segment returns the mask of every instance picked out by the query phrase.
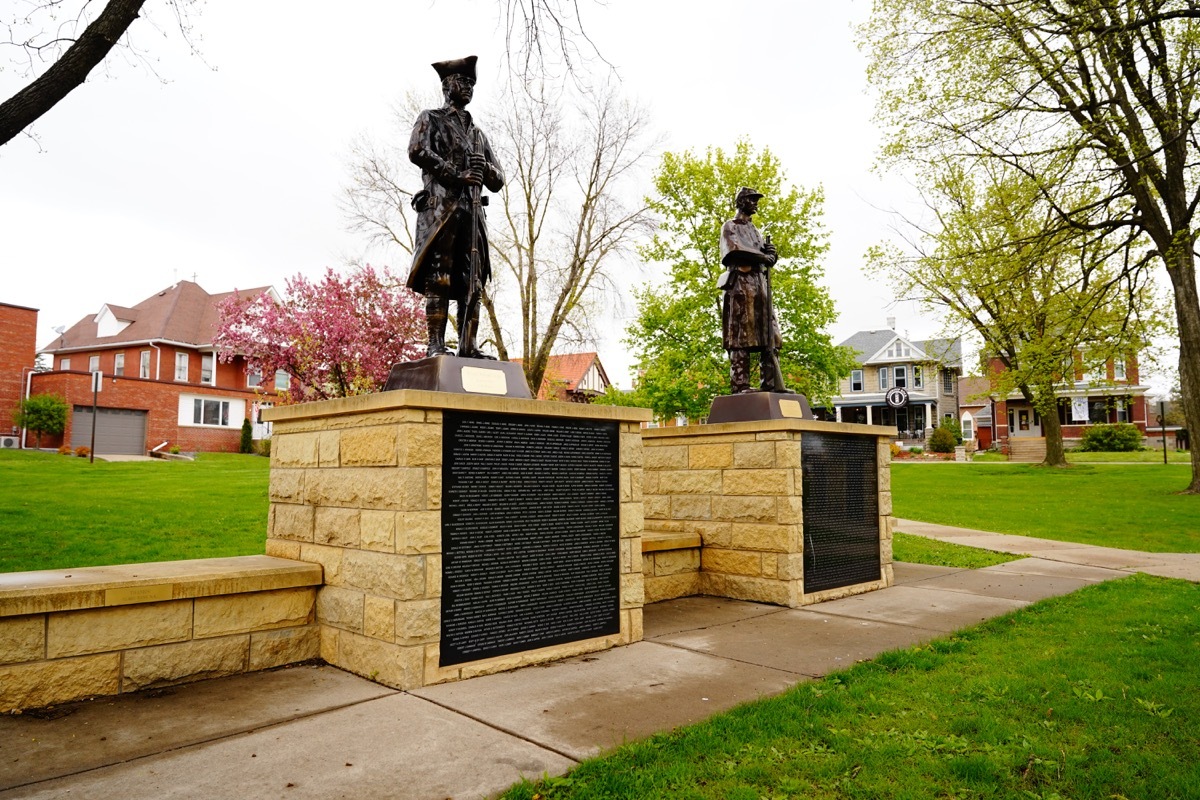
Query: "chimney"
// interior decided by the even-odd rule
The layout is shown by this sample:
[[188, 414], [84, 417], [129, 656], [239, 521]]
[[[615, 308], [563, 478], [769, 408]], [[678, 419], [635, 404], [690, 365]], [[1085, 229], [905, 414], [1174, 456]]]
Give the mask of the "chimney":
[[893, 315], [887, 318], [887, 325], [889, 329], [895, 330], [896, 326], [896, 319]]

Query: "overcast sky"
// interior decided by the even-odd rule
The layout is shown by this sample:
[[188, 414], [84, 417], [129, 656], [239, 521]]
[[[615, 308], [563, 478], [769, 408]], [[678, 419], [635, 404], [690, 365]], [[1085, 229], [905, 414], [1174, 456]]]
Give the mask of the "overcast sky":
[[[149, 0], [154, 19], [134, 22], [133, 37], [155, 69], [118, 54], [34, 126], [38, 142], [22, 136], [0, 148], [0, 301], [40, 308], [38, 346], [49, 343], [55, 326], [70, 325], [106, 303], [130, 306], [181, 279], [193, 278], [210, 293], [282, 282], [298, 272], [314, 278], [352, 254], [407, 272], [404, 256], [367, 251], [360, 236], [347, 232], [338, 205], [355, 136], [396, 136], [390, 109], [408, 90], [437, 91], [438, 83], [430, 62], [472, 54], [481, 57], [474, 106], [481, 107], [500, 98], [503, 42], [495, 4], [478, 0], [324, 3], [274, 0], [204, 5], [193, 20], [200, 57], [191, 54], [160, 0]], [[861, 271], [865, 248], [891, 235], [892, 210], [912, 201], [902, 182], [870, 171], [880, 144], [852, 27], [869, 13], [870, 0], [772, 0], [750, 4], [696, 0], [656, 3], [609, 0], [602, 5], [583, 1], [584, 22], [601, 53], [617, 68], [625, 95], [648, 106], [665, 150], [731, 148], [742, 135], [779, 156], [792, 183], [807, 188], [823, 185], [831, 247], [825, 261], [825, 280], [840, 314], [832, 333], [836, 342], [859, 330], [883, 328], [890, 315], [915, 339], [934, 335], [940, 325], [866, 280]], [[598, 347], [611, 379], [628, 388], [630, 360], [619, 340], [626, 321], [614, 313], [610, 337]], [[26, 81], [7, 65], [0, 73], [0, 97], [8, 97]], [[649, 270], [634, 280], [658, 278]]]

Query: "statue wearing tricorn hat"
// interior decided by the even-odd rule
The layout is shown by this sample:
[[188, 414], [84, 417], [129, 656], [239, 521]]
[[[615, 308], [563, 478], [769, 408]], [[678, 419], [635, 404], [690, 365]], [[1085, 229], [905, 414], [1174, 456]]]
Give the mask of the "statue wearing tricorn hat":
[[423, 189], [413, 197], [412, 204], [417, 213], [413, 263], [406, 285], [425, 296], [429, 339], [427, 356], [447, 355], [446, 332], [450, 300], [456, 302], [459, 339], [458, 356], [490, 359], [477, 349], [476, 339], [481, 292], [491, 273], [481, 186], [493, 192], [501, 190], [505, 179], [485, 135], [475, 126], [466, 106], [471, 101], [476, 77], [476, 55], [432, 64], [442, 81], [445, 106], [421, 112], [414, 125], [408, 149], [410, 160], [422, 169]]
[[724, 292], [722, 311], [723, 331], [723, 346], [728, 351], [730, 360], [731, 390], [734, 394], [752, 392], [750, 385], [750, 353], [760, 353], [761, 391], [792, 393], [785, 387], [778, 356], [782, 340], [772, 302], [770, 272], [778, 257], [769, 235], [764, 238], [752, 222], [762, 194], [749, 187], [742, 187], [735, 197], [736, 216], [722, 226], [720, 245], [721, 262], [724, 269], [718, 284]]

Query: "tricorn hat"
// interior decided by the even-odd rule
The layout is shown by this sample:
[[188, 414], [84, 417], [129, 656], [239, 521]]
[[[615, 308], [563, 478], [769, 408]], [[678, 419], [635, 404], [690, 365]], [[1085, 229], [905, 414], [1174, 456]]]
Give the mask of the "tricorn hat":
[[451, 75], [461, 75], [469, 78], [473, 82], [476, 78], [476, 66], [477, 56], [472, 55], [464, 58], [450, 60], [433, 63], [432, 65], [443, 81]]
[[741, 187], [737, 193], [735, 200], [735, 205], [740, 204], [743, 199], [748, 198], [762, 198], [764, 195], [749, 187]]

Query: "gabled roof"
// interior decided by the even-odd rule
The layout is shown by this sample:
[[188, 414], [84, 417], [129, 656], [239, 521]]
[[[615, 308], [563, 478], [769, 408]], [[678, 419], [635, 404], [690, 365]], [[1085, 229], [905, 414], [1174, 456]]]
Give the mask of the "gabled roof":
[[[553, 399], [557, 391], [562, 389], [568, 392], [576, 392], [580, 390], [580, 384], [594, 366], [599, 372], [603, 385], [607, 386], [610, 382], [596, 352], [585, 352], [554, 355], [549, 357], [543, 379], [537, 395], [538, 399]], [[523, 359], [513, 359], [514, 363], [523, 364]]]
[[[928, 359], [947, 366], [961, 367], [961, 339], [946, 339], [910, 340], [897, 334], [893, 329], [858, 331], [839, 345], [852, 349], [858, 362], [863, 365], [874, 363], [894, 340], [899, 339], [908, 343], [917, 350], [922, 351]], [[918, 361], [924, 360], [915, 354], [911, 360]]]
[[[130, 308], [107, 303], [106, 308], [117, 318], [130, 323], [114, 335], [100, 336], [97, 329], [98, 314], [85, 316], [39, 352], [51, 353], [67, 350], [91, 349], [128, 343], [163, 340], [201, 347], [211, 345], [216, 329], [218, 304], [235, 292], [210, 294], [192, 281], [181, 281]], [[271, 287], [258, 287], [238, 292], [241, 296], [249, 298], [267, 291], [272, 291]]]
[[958, 385], [960, 401], [960, 405], [964, 407], [987, 406], [993, 393], [991, 382], [989, 378], [976, 376], [967, 376], [959, 379]]

